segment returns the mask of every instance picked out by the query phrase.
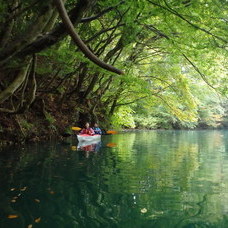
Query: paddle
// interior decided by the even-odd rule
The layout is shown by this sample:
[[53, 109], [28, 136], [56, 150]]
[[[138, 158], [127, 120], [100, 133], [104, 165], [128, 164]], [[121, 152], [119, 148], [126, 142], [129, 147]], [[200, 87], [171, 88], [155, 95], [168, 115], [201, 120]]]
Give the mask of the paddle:
[[79, 131], [83, 128], [77, 127], [72, 127], [72, 130], [77, 131]]
[[[62, 133], [61, 136], [64, 137], [68, 137], [72, 135], [72, 134], [65, 132], [66, 133]], [[72, 127], [70, 128], [74, 131], [79, 131], [82, 129], [78, 127]]]

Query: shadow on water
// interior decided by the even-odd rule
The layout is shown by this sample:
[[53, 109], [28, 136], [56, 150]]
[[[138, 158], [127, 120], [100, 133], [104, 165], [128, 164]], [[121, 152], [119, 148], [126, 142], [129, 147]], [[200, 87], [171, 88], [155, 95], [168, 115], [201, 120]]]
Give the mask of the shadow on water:
[[71, 139], [68, 143], [53, 142], [42, 144], [28, 145], [24, 147], [12, 147], [0, 152], [0, 184], [0, 228], [23, 227], [88, 228], [104, 227], [129, 228], [173, 228], [180, 227], [185, 228], [228, 227], [228, 131], [146, 131], [135, 133], [129, 133], [110, 136], [103, 136], [101, 142], [84, 147], [77, 147], [75, 139]]

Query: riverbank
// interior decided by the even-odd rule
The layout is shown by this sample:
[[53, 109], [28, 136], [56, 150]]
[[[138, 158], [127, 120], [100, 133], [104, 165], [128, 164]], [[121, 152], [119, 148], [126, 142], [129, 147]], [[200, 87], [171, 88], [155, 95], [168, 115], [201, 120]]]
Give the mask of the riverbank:
[[[78, 126], [79, 115], [77, 111], [71, 107], [65, 107], [59, 112], [57, 105], [56, 108], [53, 104], [48, 106], [45, 110], [34, 107], [33, 111], [26, 112], [25, 114], [8, 115], [4, 115], [0, 116], [0, 147], [13, 144], [21, 144], [29, 142], [33, 142], [46, 141], [54, 138], [59, 140], [63, 140], [65, 136], [66, 137], [72, 134], [71, 126]], [[123, 129], [119, 132], [133, 132], [142, 131], [149, 130], [147, 131], [156, 130], [208, 130], [223, 129], [225, 128], [197, 127], [193, 129], [156, 129], [134, 128]]]
[[46, 110], [40, 110], [34, 107], [33, 111], [26, 112], [25, 114], [8, 115], [4, 115], [0, 116], [0, 146], [30, 142], [35, 142], [40, 141], [47, 140], [54, 137], [61, 139], [63, 135], [67, 133], [71, 133], [70, 127], [75, 123], [77, 119], [76, 116], [76, 112], [73, 112], [68, 109], [62, 109], [61, 112], [56, 110], [54, 106], [52, 106], [53, 111], [49, 109], [51, 108], [46, 108]]

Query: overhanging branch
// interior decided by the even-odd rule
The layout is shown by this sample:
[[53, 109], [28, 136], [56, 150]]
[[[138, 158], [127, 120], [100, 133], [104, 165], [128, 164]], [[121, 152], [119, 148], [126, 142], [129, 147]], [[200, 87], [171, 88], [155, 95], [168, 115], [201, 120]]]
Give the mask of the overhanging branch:
[[129, 102], [116, 104], [116, 106], [115, 107], [127, 105], [132, 104], [140, 100], [144, 99], [148, 97], [148, 95], [141, 97]]
[[90, 51], [90, 50], [81, 39], [77, 32], [76, 32], [72, 23], [71, 22], [62, 0], [54, 0], [54, 2], [61, 18], [65, 27], [66, 27], [68, 33], [71, 37], [72, 39], [75, 43], [88, 59], [89, 59], [97, 65], [106, 70], [119, 74], [123, 74], [124, 73], [120, 70], [106, 63], [101, 60]]
[[217, 89], [211, 85], [206, 78], [206, 77], [199, 69], [185, 54], [182, 54], [187, 61], [192, 65], [196, 72], [198, 72], [201, 77], [203, 80], [207, 85], [215, 90]]
[[115, 6], [109, 7], [106, 9], [105, 9], [98, 14], [97, 15], [85, 18], [82, 18], [80, 22], [83, 23], [90, 22], [99, 18], [105, 14], [111, 11], [117, 7], [119, 5], [124, 3], [124, 1], [122, 1]]
[[200, 30], [214, 37], [219, 40], [224, 41], [222, 42], [227, 43], [227, 40], [223, 39], [223, 38], [218, 36], [203, 28], [202, 28], [195, 24], [190, 21], [176, 11], [171, 8], [165, 0], [164, 1], [167, 7], [161, 5], [150, 0], [147, 0], [148, 2], [165, 10], [175, 15], [183, 20], [196, 29]]

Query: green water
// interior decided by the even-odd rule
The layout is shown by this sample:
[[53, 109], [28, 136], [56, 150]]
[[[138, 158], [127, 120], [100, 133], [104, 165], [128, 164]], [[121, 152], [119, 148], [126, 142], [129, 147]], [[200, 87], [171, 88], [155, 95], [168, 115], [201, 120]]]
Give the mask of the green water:
[[0, 159], [0, 228], [25, 228], [29, 227], [56, 228], [95, 228], [100, 227], [109, 228], [175, 228], [181, 227], [185, 228], [228, 227], [228, 131], [149, 131], [147, 132], [129, 133], [110, 136], [103, 136], [101, 145], [97, 147], [95, 152], [81, 151], [76, 150], [75, 138], [65, 143], [55, 142], [38, 144], [15, 148], [10, 148], [1, 152]]

